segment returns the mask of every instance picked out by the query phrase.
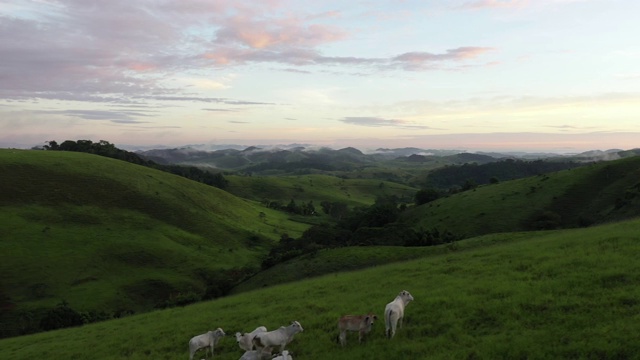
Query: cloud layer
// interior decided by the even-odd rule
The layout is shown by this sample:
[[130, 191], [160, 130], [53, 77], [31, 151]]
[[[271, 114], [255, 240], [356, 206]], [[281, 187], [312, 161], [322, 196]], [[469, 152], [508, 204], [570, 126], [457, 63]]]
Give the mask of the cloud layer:
[[[640, 11], [640, 3], [628, 1], [622, 8], [603, 0], [490, 0], [412, 1], [371, 0], [366, 2], [273, 0], [184, 0], [176, 1], [0, 0], [0, 135], [43, 141], [56, 134], [65, 138], [106, 139], [115, 142], [192, 143], [230, 139], [289, 139], [295, 142], [331, 141], [355, 134], [364, 139], [388, 138], [401, 141], [411, 134], [418, 142], [422, 135], [443, 136], [460, 141], [472, 138], [452, 136], [457, 133], [537, 133], [576, 134], [588, 132], [637, 133], [640, 91], [637, 79], [640, 50], [634, 37], [640, 30], [635, 14]], [[497, 141], [508, 142], [504, 137], [493, 136]]]
[[170, 2], [145, 2], [114, 0], [98, 2], [79, 0], [43, 1], [24, 1], [19, 5], [0, 7], [0, 99], [50, 99], [97, 102], [132, 102], [131, 98], [144, 96], [177, 100], [187, 89], [167, 86], [169, 77], [181, 72], [209, 70], [241, 65], [270, 63], [289, 67], [288, 71], [306, 72], [305, 66], [367, 67], [372, 71], [397, 70], [429, 70], [447, 62], [459, 62], [480, 57], [492, 48], [478, 47], [458, 47], [439, 53], [417, 50], [384, 58], [372, 58], [357, 56], [329, 56], [322, 53], [321, 46], [339, 42], [351, 36], [349, 31], [325, 20], [341, 15], [336, 11], [314, 14], [288, 11], [289, 4], [282, 1], [262, 1], [258, 2], [185, 0]]

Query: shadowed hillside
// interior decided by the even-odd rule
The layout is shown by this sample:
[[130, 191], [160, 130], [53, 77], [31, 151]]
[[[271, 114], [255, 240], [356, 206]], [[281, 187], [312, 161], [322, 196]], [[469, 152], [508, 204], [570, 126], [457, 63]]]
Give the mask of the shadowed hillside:
[[285, 214], [236, 197], [222, 190], [170, 174], [121, 161], [83, 153], [42, 151], [0, 150], [0, 274], [0, 299], [4, 310], [0, 321], [4, 336], [34, 331], [40, 326], [39, 321], [55, 304], [66, 304], [74, 310], [82, 312], [103, 312], [110, 316], [142, 311], [182, 302], [190, 302], [222, 295], [236, 282], [256, 268], [271, 244], [283, 234], [299, 235], [308, 225], [290, 221]]
[[640, 156], [598, 163], [568, 170], [482, 186], [436, 200], [409, 210], [402, 215], [402, 221], [416, 228], [448, 230], [466, 237], [491, 233], [577, 227], [625, 219], [640, 215]]

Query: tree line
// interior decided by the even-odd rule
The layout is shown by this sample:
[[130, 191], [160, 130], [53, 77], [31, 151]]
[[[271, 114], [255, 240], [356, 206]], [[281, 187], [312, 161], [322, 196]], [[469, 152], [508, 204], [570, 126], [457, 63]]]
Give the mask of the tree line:
[[224, 189], [228, 186], [228, 182], [221, 173], [214, 173], [206, 171], [194, 166], [168, 165], [159, 164], [153, 161], [144, 159], [132, 152], [120, 149], [107, 141], [101, 140], [98, 142], [93, 142], [89, 140], [67, 140], [59, 144], [55, 141], [48, 141], [42, 148], [42, 150], [83, 152], [116, 159], [152, 168], [190, 179], [196, 181], [222, 189]]
[[462, 165], [450, 165], [430, 171], [420, 186], [426, 188], [449, 189], [456, 188], [464, 190], [471, 185], [483, 185], [497, 182], [500, 180], [511, 180], [544, 174], [578, 167], [586, 165], [584, 162], [580, 163], [572, 161], [550, 161], [536, 160], [532, 161], [509, 159], [493, 162], [479, 165], [475, 163], [466, 163]]
[[406, 209], [406, 204], [398, 204], [396, 196], [379, 197], [372, 206], [366, 207], [357, 207], [350, 210], [343, 203], [341, 207], [336, 203], [322, 202], [323, 211], [338, 220], [333, 224], [325, 223], [311, 226], [298, 238], [292, 238], [285, 234], [281, 235], [280, 241], [272, 248], [267, 256], [262, 260], [262, 268], [267, 269], [281, 262], [306, 254], [314, 253], [321, 249], [354, 246], [430, 246], [454, 242], [462, 237], [447, 230], [431, 229], [423, 229], [415, 230], [408, 225], [399, 221], [400, 213]]

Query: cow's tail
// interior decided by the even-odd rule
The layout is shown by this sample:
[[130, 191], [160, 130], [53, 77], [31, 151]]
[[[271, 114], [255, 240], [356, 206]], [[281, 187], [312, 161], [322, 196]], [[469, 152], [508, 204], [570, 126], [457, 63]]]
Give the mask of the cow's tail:
[[392, 320], [391, 318], [393, 314], [393, 310], [391, 309], [386, 309], [385, 312], [385, 333], [386, 337], [390, 339], [391, 338], [392, 330]]

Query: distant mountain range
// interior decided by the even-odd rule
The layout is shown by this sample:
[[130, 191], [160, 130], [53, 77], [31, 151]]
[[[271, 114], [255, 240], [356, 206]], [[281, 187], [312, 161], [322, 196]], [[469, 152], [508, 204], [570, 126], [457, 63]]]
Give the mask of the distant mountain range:
[[326, 147], [316, 147], [300, 144], [276, 146], [255, 146], [243, 147], [239, 145], [227, 145], [217, 148], [213, 148], [200, 145], [187, 146], [179, 148], [165, 149], [137, 150], [135, 154], [160, 164], [175, 164], [214, 168], [229, 171], [239, 171], [260, 173], [264, 172], [287, 173], [304, 169], [308, 171], [349, 171], [359, 167], [376, 164], [423, 164], [433, 162], [443, 165], [456, 165], [468, 163], [483, 164], [508, 159], [560, 161], [574, 161], [579, 162], [612, 160], [640, 154], [640, 149], [627, 150], [613, 149], [604, 151], [596, 150], [575, 154], [508, 152], [482, 152], [472, 153], [460, 150], [425, 149], [411, 147], [403, 148], [379, 148], [372, 152], [365, 153], [353, 147], [348, 147], [336, 150]]

